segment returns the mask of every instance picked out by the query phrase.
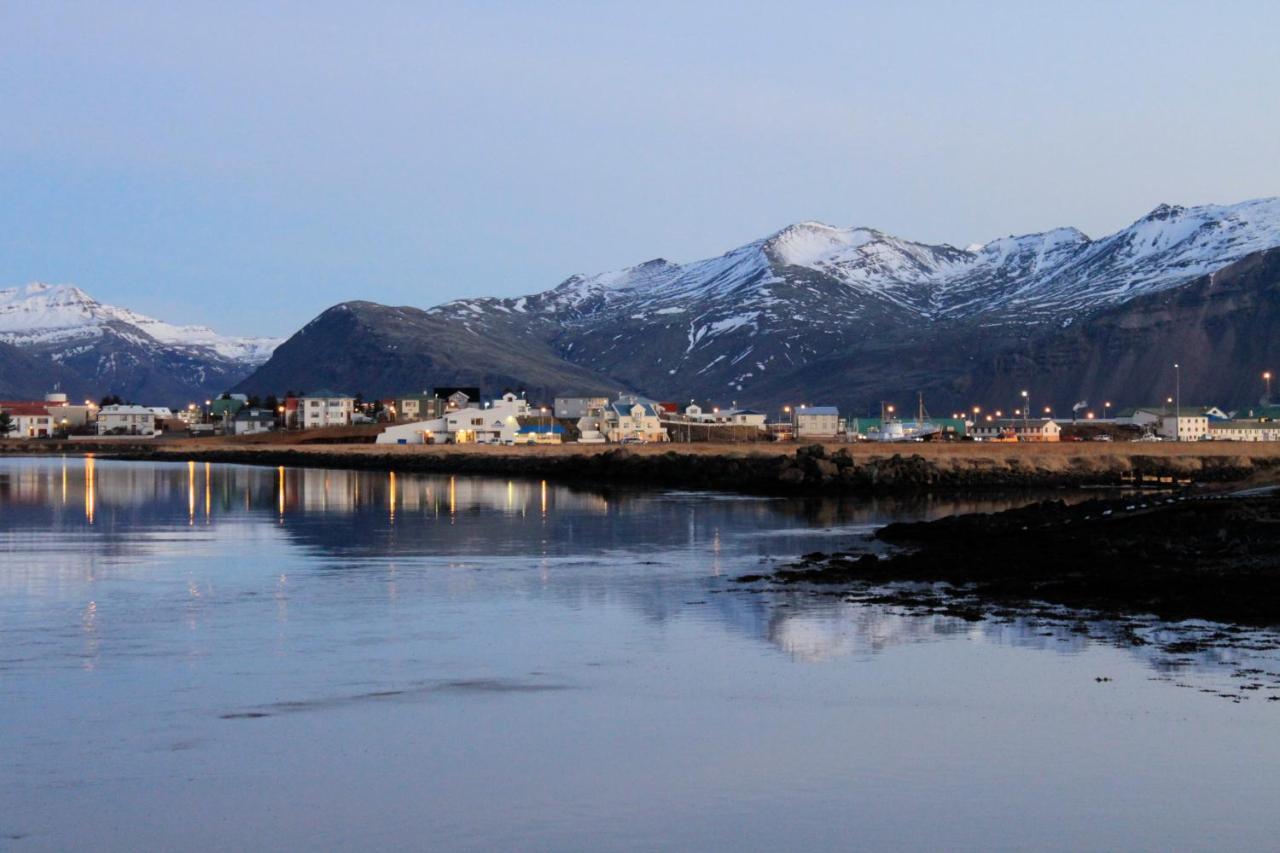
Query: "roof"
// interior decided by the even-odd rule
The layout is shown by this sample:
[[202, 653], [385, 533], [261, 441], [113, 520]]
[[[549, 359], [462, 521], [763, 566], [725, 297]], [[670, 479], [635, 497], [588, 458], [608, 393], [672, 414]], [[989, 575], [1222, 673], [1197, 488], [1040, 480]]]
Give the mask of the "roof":
[[746, 408], [730, 408], [719, 413], [722, 415], [763, 415], [764, 413], [757, 410]]
[[523, 426], [518, 430], [518, 434], [532, 433], [547, 434], [563, 434], [565, 431], [564, 427], [557, 423], [549, 424], [532, 424]]
[[299, 399], [309, 399], [322, 398], [331, 399], [335, 398], [348, 399], [354, 399], [354, 395], [334, 391], [327, 389], [321, 389], [319, 390], [303, 393], [299, 395]]
[[1237, 429], [1235, 430], [1252, 429], [1280, 430], [1280, 423], [1270, 420], [1257, 420], [1236, 419], [1232, 420], [1224, 421], [1219, 420], [1210, 425], [1210, 430]]
[[658, 416], [657, 408], [653, 403], [645, 402], [624, 402], [616, 401], [609, 404], [610, 408], [617, 414], [621, 416], [629, 416], [633, 407], [637, 406], [641, 407], [645, 415], [654, 417]]
[[832, 406], [810, 406], [795, 409], [794, 412], [797, 416], [810, 415], [833, 416], [838, 416], [839, 412], [838, 407]]
[[13, 416], [50, 416], [47, 404], [39, 403], [19, 402], [17, 403], [0, 403], [0, 411]]
[[1035, 427], [1042, 427], [1051, 423], [1057, 426], [1057, 421], [1052, 418], [1040, 417], [1038, 418], [1029, 418], [1025, 421], [1021, 418], [1003, 418], [990, 421], [983, 421], [975, 424], [975, 429], [1016, 428], [1022, 428], [1025, 422], [1028, 428]]
[[234, 420], [239, 421], [255, 421], [262, 422], [275, 420], [276, 415], [273, 411], [266, 409], [250, 409], [246, 408], [240, 410], [236, 415]]
[[145, 406], [120, 404], [102, 407], [99, 411], [99, 416], [116, 414], [123, 415], [154, 415], [153, 409]]

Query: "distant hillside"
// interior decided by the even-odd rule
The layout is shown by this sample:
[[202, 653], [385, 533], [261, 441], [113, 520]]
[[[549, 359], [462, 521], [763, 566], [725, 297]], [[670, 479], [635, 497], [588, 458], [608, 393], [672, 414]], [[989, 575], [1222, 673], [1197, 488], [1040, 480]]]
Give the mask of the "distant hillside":
[[[554, 288], [516, 299], [462, 299], [427, 311], [350, 302], [327, 311], [279, 348], [270, 360], [238, 387], [253, 392], [333, 384], [380, 395], [452, 382], [558, 391], [635, 389], [663, 399], [707, 398], [770, 407], [803, 401], [836, 403], [851, 411], [873, 410], [882, 398], [905, 402], [922, 390], [934, 412], [1007, 397], [1022, 383], [1055, 388], [1055, 399], [1039, 398], [1060, 410], [1078, 399], [1112, 396], [1134, 402], [1163, 394], [1165, 360], [1200, 364], [1186, 375], [1189, 393], [1252, 398], [1249, 381], [1274, 354], [1269, 344], [1243, 341], [1280, 334], [1268, 321], [1270, 260], [1231, 273], [1245, 290], [1232, 304], [1256, 303], [1257, 319], [1244, 310], [1219, 316], [1214, 295], [1199, 294], [1204, 277], [1280, 246], [1280, 198], [1192, 208], [1162, 205], [1115, 234], [1094, 241], [1074, 228], [1003, 238], [965, 249], [913, 242], [869, 228], [836, 228], [813, 222], [799, 223], [713, 259], [683, 265], [660, 259], [606, 274], [571, 277]], [[1199, 347], [1210, 343], [1231, 357], [1211, 357]]]

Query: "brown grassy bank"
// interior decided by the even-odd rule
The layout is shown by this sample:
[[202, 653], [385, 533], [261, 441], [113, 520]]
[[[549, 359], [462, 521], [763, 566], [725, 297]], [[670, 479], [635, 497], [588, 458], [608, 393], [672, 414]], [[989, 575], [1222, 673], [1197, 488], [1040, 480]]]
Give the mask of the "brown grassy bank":
[[1269, 482], [1280, 479], [1280, 444], [1206, 443], [921, 444], [897, 445], [857, 444], [797, 445], [670, 444], [627, 447], [570, 445], [534, 447], [436, 446], [294, 443], [227, 438], [159, 440], [124, 443], [1, 442], [0, 450], [11, 452], [97, 453], [134, 459], [215, 461], [248, 464], [397, 470], [457, 474], [484, 474], [760, 492], [834, 492], [1102, 486], [1175, 481], [1205, 483]]

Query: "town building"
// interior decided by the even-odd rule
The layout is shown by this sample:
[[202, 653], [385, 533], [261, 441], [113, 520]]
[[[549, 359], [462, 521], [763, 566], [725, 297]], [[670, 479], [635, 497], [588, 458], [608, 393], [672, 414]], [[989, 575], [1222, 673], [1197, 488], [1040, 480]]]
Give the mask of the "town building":
[[599, 430], [609, 442], [669, 442], [669, 436], [661, 418], [661, 410], [658, 404], [632, 396], [625, 396], [605, 407], [599, 422]]
[[829, 438], [834, 439], [840, 431], [840, 420], [838, 408], [831, 406], [802, 406], [793, 410], [794, 434], [797, 440], [809, 438]]
[[402, 395], [383, 401], [389, 420], [400, 422], [413, 422], [438, 418], [443, 416], [447, 403], [445, 399], [424, 391], [419, 394], [410, 394]]
[[531, 416], [531, 410], [527, 401], [508, 391], [500, 398], [482, 407], [472, 406], [446, 411], [442, 417], [415, 422], [401, 423], [388, 427], [376, 437], [375, 442], [380, 444], [481, 443], [513, 443], [521, 429], [520, 419]]
[[8, 432], [0, 438], [41, 438], [53, 436], [58, 427], [57, 422], [50, 412], [47, 404], [30, 402], [0, 402], [0, 411], [10, 417], [10, 424]]
[[737, 426], [754, 427], [763, 430], [766, 420], [766, 414], [752, 409], [734, 407], [713, 414], [717, 422]]
[[299, 428], [307, 429], [351, 425], [354, 411], [354, 396], [328, 390], [320, 390], [300, 395], [296, 399], [293, 415], [294, 422]]
[[44, 396], [44, 401], [0, 401], [0, 410], [8, 413], [13, 423], [9, 437], [41, 437], [83, 428], [96, 416], [97, 406], [88, 400], [81, 404], [70, 404], [65, 393], [52, 392]]
[[275, 430], [277, 423], [277, 412], [268, 409], [254, 408], [242, 408], [230, 422], [230, 433], [237, 435], [256, 434]]
[[604, 396], [556, 396], [553, 402], [555, 418], [578, 419], [591, 415], [599, 415], [610, 401]]
[[209, 408], [210, 420], [227, 426], [240, 410], [247, 405], [247, 396], [242, 394], [226, 395], [211, 401]]
[[577, 442], [581, 444], [599, 444], [606, 443], [606, 438], [600, 430], [602, 417], [598, 416], [587, 416], [578, 420], [577, 424], [578, 434]]
[[1261, 441], [1280, 441], [1280, 421], [1256, 419], [1257, 420], [1242, 420], [1212, 421], [1208, 424], [1208, 438], [1215, 440], [1240, 441], [1254, 442]]
[[1172, 408], [1162, 413], [1157, 427], [1158, 435], [1169, 440], [1198, 440], [1208, 435], [1210, 420], [1204, 409], [1183, 407], [1175, 412]]
[[433, 396], [444, 401], [445, 410], [458, 410], [472, 405], [479, 406], [481, 399], [480, 388], [473, 386], [438, 386], [433, 388]]
[[552, 420], [550, 422], [528, 423], [519, 426], [514, 437], [514, 444], [559, 444], [563, 442], [565, 433], [564, 427]]
[[156, 434], [156, 416], [152, 407], [119, 404], [100, 407], [97, 417], [97, 431], [100, 436], [126, 435], [141, 436], [152, 436]]
[[1036, 418], [1030, 419], [1010, 418], [984, 420], [975, 423], [971, 431], [975, 439], [989, 441], [1060, 442], [1061, 426], [1053, 418]]

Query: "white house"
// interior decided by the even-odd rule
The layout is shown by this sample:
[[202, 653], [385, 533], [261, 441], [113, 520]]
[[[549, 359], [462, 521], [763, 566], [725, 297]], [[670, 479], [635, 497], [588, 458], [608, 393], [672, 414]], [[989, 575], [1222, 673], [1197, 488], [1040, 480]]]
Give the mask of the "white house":
[[6, 435], [0, 435], [0, 438], [38, 438], [52, 436], [60, 423], [51, 413], [49, 407], [41, 403], [19, 402], [0, 402], [0, 411], [8, 415], [10, 419], [10, 429]]
[[713, 418], [712, 414], [705, 412], [702, 407], [694, 403], [685, 407], [683, 414], [686, 420], [699, 423], [712, 420]]
[[1198, 440], [1209, 434], [1209, 418], [1203, 409], [1191, 408], [1182, 408], [1177, 411], [1176, 416], [1172, 410], [1162, 414], [1159, 423], [1159, 434], [1166, 439], [1179, 440]]
[[374, 441], [380, 444], [418, 444], [447, 442], [460, 444], [514, 442], [521, 428], [518, 418], [531, 416], [532, 412], [527, 401], [511, 393], [507, 393], [483, 407], [470, 406], [445, 413], [443, 418], [389, 426]]
[[659, 408], [655, 403], [642, 401], [635, 397], [624, 397], [611, 403], [604, 409], [600, 423], [600, 430], [609, 442], [633, 441], [646, 442], [665, 442], [670, 440], [668, 433], [661, 420]]
[[268, 409], [248, 408], [242, 408], [230, 422], [230, 431], [235, 435], [254, 434], [272, 431], [276, 428], [276, 412]]
[[150, 436], [156, 434], [156, 415], [152, 407], [133, 405], [109, 405], [101, 408], [98, 413], [97, 422], [97, 435], [131, 435]]
[[578, 442], [584, 444], [598, 444], [605, 443], [606, 439], [600, 430], [601, 417], [597, 416], [587, 416], [578, 420], [577, 426], [579, 433]]
[[608, 404], [608, 398], [603, 396], [578, 396], [574, 397], [554, 397], [554, 413], [556, 418], [563, 419], [578, 419], [592, 415], [598, 415]]
[[763, 429], [766, 422], [766, 414], [755, 410], [739, 408], [733, 408], [719, 412], [716, 416], [718, 422], [739, 426], [747, 426]]
[[296, 416], [298, 426], [304, 429], [326, 427], [351, 425], [354, 411], [354, 397], [327, 390], [299, 395]]
[[831, 406], [802, 406], [793, 410], [794, 433], [797, 439], [810, 438], [835, 438], [839, 430], [839, 412], [837, 407]]

